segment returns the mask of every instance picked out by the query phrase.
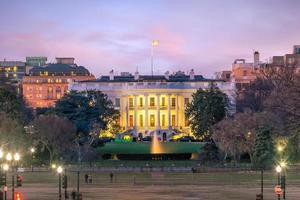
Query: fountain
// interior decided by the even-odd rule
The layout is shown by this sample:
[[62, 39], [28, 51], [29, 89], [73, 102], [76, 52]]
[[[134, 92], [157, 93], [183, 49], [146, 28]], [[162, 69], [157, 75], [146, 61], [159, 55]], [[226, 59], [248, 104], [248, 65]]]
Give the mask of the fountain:
[[152, 140], [151, 147], [151, 154], [161, 154], [166, 153], [163, 149], [163, 148], [161, 144], [161, 143], [158, 138], [157, 133], [154, 133]]

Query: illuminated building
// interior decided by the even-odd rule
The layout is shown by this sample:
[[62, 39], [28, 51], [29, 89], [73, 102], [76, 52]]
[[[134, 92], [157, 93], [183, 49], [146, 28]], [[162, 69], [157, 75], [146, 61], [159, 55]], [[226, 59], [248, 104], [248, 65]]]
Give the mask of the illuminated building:
[[46, 107], [53, 106], [57, 100], [61, 98], [68, 90], [68, 81], [75, 81], [92, 80], [96, 78], [86, 69], [82, 66], [78, 66], [75, 64], [70, 65], [66, 64], [49, 64], [41, 67], [35, 67], [30, 70], [28, 75], [23, 77], [22, 83], [23, 93], [23, 97], [28, 106], [35, 108], [40, 107]]
[[22, 79], [26, 72], [26, 69], [25, 62], [17, 61], [9, 61], [3, 60], [5, 61], [0, 61], [0, 76], [5, 77], [13, 81], [20, 82], [18, 81], [22, 80]]
[[[137, 72], [133, 75], [128, 73], [124, 73], [119, 76], [114, 75], [112, 70], [109, 76], [103, 76], [96, 80], [76, 82], [70, 82], [70, 89], [79, 91], [92, 90], [102, 91], [107, 94], [116, 107], [120, 112], [120, 118], [119, 122], [124, 131], [129, 130], [136, 134], [148, 135], [157, 132], [161, 138], [169, 137], [177, 130], [180, 132], [190, 133], [188, 121], [185, 115], [185, 109], [188, 103], [192, 101], [192, 94], [199, 88], [208, 89], [212, 81], [225, 93], [229, 96], [233, 106], [234, 104], [234, 84], [221, 80], [209, 80], [205, 79], [200, 75], [195, 75], [193, 69], [188, 76], [181, 71], [171, 75], [168, 72], [163, 75], [141, 75]], [[234, 105], [231, 111], [235, 112]]]

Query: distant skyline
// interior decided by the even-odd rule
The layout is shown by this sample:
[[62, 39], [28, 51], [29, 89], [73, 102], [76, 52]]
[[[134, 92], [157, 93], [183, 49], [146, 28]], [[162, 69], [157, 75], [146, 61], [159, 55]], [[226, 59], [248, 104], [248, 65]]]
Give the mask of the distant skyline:
[[155, 48], [154, 71], [161, 74], [168, 70], [172, 72], [178, 70], [187, 71], [193, 68], [197, 74], [202, 74], [206, 77], [211, 77], [214, 72], [231, 68], [232, 61], [237, 58], [245, 58], [248, 62], [252, 62], [254, 50], [260, 51], [261, 62], [274, 55], [282, 55], [292, 52], [292, 46], [300, 43], [300, 28], [299, 24], [300, 14], [300, 1], [296, 0], [168, 0], [150, 0], [146, 1], [132, 0], [53, 0], [49, 1], [31, 0], [0, 0], [1, 13], [0, 22], [1, 26], [0, 37], [0, 60], [25, 60], [25, 56], [47, 56], [50, 62], [54, 62], [55, 57], [74, 57], [77, 64], [85, 66], [97, 77], [103, 74], [107, 74], [112, 69], [118, 72], [128, 71], [133, 72], [137, 70], [143, 74], [151, 74], [150, 61], [151, 41], [155, 39], [160, 41], [159, 45]]

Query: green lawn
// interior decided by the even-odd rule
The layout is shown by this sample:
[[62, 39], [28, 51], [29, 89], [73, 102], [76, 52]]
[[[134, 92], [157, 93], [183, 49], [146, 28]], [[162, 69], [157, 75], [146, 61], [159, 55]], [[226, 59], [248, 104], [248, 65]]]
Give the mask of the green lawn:
[[[108, 142], [110, 143], [105, 143], [103, 147], [98, 147], [97, 151], [102, 154], [150, 154], [151, 152], [151, 142], [132, 142], [124, 143]], [[196, 142], [161, 142], [160, 144], [163, 150], [168, 153], [197, 153], [201, 151], [201, 149], [204, 145], [204, 143]]]

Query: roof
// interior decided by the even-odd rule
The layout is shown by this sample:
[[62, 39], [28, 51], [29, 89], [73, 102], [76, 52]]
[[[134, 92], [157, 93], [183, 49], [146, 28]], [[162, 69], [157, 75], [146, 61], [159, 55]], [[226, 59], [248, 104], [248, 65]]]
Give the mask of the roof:
[[65, 64], [47, 64], [47, 65], [39, 67], [35, 67], [30, 70], [29, 74], [32, 75], [39, 75], [42, 73], [48, 72], [48, 75], [71, 75], [72, 73], [76, 75], [90, 75], [89, 71], [84, 67], [82, 66], [71, 65]]
[[128, 75], [130, 76], [114, 76], [114, 80], [110, 80], [109, 76], [102, 76], [99, 78], [95, 80], [83, 81], [81, 82], [187, 82], [208, 81], [201, 75], [195, 75], [193, 81], [192, 78], [191, 80], [189, 75], [169, 75], [169, 79], [162, 75], [139, 75], [138, 81], [137, 79], [136, 81], [133, 75]]

